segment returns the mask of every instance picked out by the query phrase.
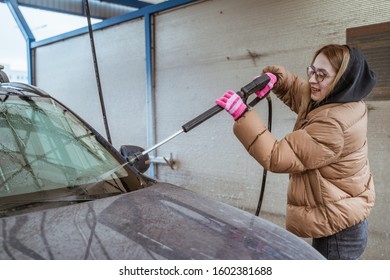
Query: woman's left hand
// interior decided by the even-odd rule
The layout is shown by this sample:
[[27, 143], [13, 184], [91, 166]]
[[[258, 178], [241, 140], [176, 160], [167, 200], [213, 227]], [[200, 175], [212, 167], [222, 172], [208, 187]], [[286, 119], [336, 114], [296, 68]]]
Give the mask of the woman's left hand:
[[238, 94], [231, 90], [229, 90], [221, 97], [215, 101], [217, 105], [221, 106], [223, 108], [232, 116], [235, 121], [243, 115], [247, 108], [247, 105], [243, 102], [241, 98]]

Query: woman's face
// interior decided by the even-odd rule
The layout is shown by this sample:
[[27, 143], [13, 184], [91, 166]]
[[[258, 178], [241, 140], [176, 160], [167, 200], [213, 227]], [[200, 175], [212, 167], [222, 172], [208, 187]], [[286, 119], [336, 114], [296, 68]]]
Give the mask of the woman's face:
[[[312, 74], [309, 79], [309, 83], [311, 87], [311, 99], [316, 102], [322, 101], [330, 92], [330, 88], [334, 80], [336, 75], [336, 71], [331, 65], [327, 58], [324, 54], [320, 53], [315, 59], [312, 66], [313, 70], [317, 72], [319, 75]], [[321, 75], [324, 79], [320, 82], [321, 78], [316, 77]]]

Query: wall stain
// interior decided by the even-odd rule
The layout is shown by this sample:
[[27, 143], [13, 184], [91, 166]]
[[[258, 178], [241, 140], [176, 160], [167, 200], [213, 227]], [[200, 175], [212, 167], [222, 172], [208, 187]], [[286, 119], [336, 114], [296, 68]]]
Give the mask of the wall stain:
[[262, 54], [261, 54], [255, 51], [247, 49], [247, 54], [243, 55], [233, 56], [235, 57], [229, 56], [228, 57], [227, 55], [226, 60], [252, 60], [254, 66], [257, 66], [257, 61], [266, 55]]
[[257, 65], [256, 61], [262, 57], [263, 56], [259, 53], [248, 49], [247, 48], [248, 56], [252, 61], [254, 64], [254, 66], [258, 66]]

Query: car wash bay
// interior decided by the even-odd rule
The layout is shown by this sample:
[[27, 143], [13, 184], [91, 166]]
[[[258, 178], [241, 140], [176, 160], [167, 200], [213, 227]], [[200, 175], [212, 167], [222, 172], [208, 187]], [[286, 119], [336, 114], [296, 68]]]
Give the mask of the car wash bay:
[[[118, 148], [124, 144], [132, 144], [148, 148], [179, 130], [183, 124], [214, 105], [213, 101], [228, 89], [238, 90], [260, 72], [263, 67], [272, 64], [283, 65], [293, 72], [303, 76], [315, 49], [327, 43], [346, 44], [356, 28], [368, 26], [368, 30], [381, 30], [381, 36], [389, 36], [390, 4], [387, 0], [363, 1], [312, 1], [309, 6], [306, 1], [277, 2], [265, 0], [255, 1], [214, 0], [210, 1], [171, 1], [112, 18], [94, 25], [94, 39], [107, 120], [113, 145]], [[246, 152], [232, 133], [232, 120], [222, 112], [190, 132], [177, 137], [152, 153], [156, 162], [150, 171], [150, 175], [162, 181], [184, 186], [250, 212], [255, 212], [261, 185], [263, 170]], [[104, 135], [106, 130], [97, 87], [89, 35], [87, 28], [41, 41], [31, 40], [31, 34], [26, 33], [29, 51], [31, 82], [46, 90], [70, 107]], [[380, 75], [380, 91], [375, 99], [367, 101], [369, 112], [369, 155], [377, 193], [376, 207], [369, 219], [371, 240], [363, 258], [370, 259], [390, 259], [389, 235], [390, 221], [386, 218], [389, 212], [390, 194], [386, 183], [390, 181], [390, 175], [386, 168], [390, 165], [390, 148], [389, 77]], [[282, 226], [284, 221], [288, 175], [268, 173], [265, 195], [260, 215]], [[280, 139], [292, 129], [296, 116], [273, 96], [273, 134]], [[268, 109], [265, 101], [254, 107], [264, 119], [268, 119]], [[385, 38], [377, 45], [390, 50]], [[173, 169], [165, 163], [164, 158], [174, 160]], [[366, 48], [368, 44], [363, 42], [361, 47]]]

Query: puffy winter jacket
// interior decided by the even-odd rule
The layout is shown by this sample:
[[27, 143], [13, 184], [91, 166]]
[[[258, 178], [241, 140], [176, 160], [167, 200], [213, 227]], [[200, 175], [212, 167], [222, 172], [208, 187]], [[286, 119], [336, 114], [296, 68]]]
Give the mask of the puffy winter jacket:
[[328, 236], [354, 225], [367, 218], [374, 205], [375, 195], [373, 179], [369, 167], [367, 145], [367, 109], [364, 102], [360, 101], [324, 104], [309, 111], [310, 87], [307, 81], [291, 73], [280, 67], [282, 80], [278, 82], [273, 91], [282, 101], [299, 115], [293, 131], [279, 141], [269, 132], [257, 112], [250, 110], [234, 124], [234, 133], [251, 155], [263, 166], [268, 170], [273, 172], [290, 174], [287, 198], [286, 229], [301, 237], [321, 237]]

